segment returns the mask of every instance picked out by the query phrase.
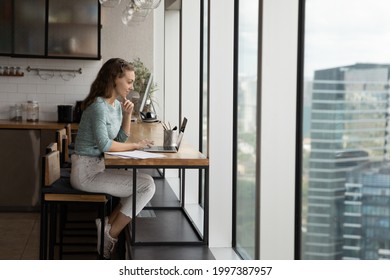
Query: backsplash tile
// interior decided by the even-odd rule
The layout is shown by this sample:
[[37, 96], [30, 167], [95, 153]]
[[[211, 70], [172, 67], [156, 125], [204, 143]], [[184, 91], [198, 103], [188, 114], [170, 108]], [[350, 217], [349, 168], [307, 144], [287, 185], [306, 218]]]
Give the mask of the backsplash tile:
[[[0, 66], [19, 66], [24, 73], [24, 77], [16, 77], [0, 76], [0, 119], [9, 119], [9, 114], [10, 106], [27, 103], [28, 100], [35, 100], [39, 102], [40, 110], [39, 119], [45, 121], [57, 121], [57, 105], [75, 105], [77, 100], [83, 100], [89, 92], [90, 86], [102, 64], [102, 61], [91, 60], [71, 60], [49, 59], [14, 58], [6, 57], [0, 57]], [[51, 73], [43, 72], [42, 78], [38, 75], [36, 71], [27, 71], [28, 65], [32, 68], [74, 69], [75, 70], [82, 68], [82, 74], [76, 73], [75, 78], [65, 73], [55, 72], [54, 76], [50, 78]]]

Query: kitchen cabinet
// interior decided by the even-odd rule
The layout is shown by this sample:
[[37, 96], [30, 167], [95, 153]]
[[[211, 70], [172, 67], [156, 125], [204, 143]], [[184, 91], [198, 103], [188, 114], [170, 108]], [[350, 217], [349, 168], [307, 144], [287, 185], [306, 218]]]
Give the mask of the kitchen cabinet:
[[48, 56], [53, 57], [61, 56], [76, 57], [83, 57], [100, 58], [99, 37], [99, 3], [95, 0], [49, 0], [48, 21]]
[[35, 211], [39, 209], [40, 191], [41, 157], [45, 151], [45, 147], [51, 142], [55, 141], [55, 130], [17, 129], [0, 129], [0, 150], [1, 154], [0, 165], [0, 211]]
[[34, 55], [45, 56], [45, 37], [46, 15], [45, 11], [46, 7], [46, 0], [14, 0], [14, 34], [13, 38], [14, 40], [14, 54], [23, 55]]
[[[100, 31], [101, 27], [100, 20], [100, 5], [98, 0], [13, 0], [0, 1], [0, 54], [18, 57], [61, 58], [100, 59]], [[7, 9], [7, 13], [3, 11]]]
[[0, 1], [0, 54], [7, 54], [11, 53], [12, 49], [12, 9], [13, 5], [12, 4], [12, 0], [2, 0], [4, 1]]
[[[41, 158], [45, 153], [46, 147], [51, 143], [56, 141], [56, 130], [66, 127], [64, 123], [38, 121], [40, 122], [17, 122], [6, 120], [0, 120], [0, 211], [35, 211], [39, 210], [41, 179]], [[72, 126], [76, 131], [78, 127], [76, 124]]]

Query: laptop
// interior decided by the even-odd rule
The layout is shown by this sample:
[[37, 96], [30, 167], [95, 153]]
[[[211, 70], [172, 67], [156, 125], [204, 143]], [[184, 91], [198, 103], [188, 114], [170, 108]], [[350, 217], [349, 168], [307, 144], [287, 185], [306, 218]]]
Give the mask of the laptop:
[[172, 153], [178, 152], [184, 133], [186, 126], [187, 122], [187, 118], [184, 117], [182, 123], [180, 127], [176, 145], [172, 146], [152, 146], [148, 148], [144, 148], [143, 151], [150, 152]]

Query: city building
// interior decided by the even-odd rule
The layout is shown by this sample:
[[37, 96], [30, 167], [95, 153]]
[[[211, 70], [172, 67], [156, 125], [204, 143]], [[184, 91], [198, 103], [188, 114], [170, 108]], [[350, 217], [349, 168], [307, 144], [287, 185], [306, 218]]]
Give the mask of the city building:
[[346, 178], [349, 171], [366, 162], [387, 159], [388, 153], [387, 139], [388, 129], [388, 115], [389, 103], [388, 84], [390, 65], [358, 63], [358, 64], [315, 71], [313, 85], [311, 101], [311, 148], [309, 162], [309, 180], [307, 200], [307, 221], [303, 253], [306, 259], [343, 259], [343, 249], [350, 248], [349, 244], [354, 237], [349, 238], [346, 245], [342, 234], [349, 236], [348, 232], [343, 234], [343, 217], [352, 216], [347, 223], [355, 230], [354, 226], [360, 222], [351, 221], [359, 218], [354, 216], [354, 211], [348, 211], [349, 208], [359, 208], [361, 201], [355, 196], [354, 185], [348, 185], [346, 190]]

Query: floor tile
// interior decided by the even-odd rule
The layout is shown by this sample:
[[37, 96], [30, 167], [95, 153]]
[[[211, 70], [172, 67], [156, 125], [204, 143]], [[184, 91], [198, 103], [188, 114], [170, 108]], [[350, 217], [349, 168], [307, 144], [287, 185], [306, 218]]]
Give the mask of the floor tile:
[[[0, 213], [0, 260], [35, 260], [39, 259], [39, 248], [40, 218], [39, 213]], [[189, 246], [185, 247], [177, 246], [137, 246], [132, 249], [135, 259], [215, 259], [239, 259], [235, 253], [229, 248], [209, 248], [201, 246], [197, 246], [193, 247]], [[97, 254], [86, 254], [84, 255], [65, 255], [63, 259], [82, 260], [93, 260], [97, 259]], [[94, 236], [89, 238], [89, 241], [96, 242], [96, 237]], [[92, 250], [96, 247], [93, 244]]]
[[28, 259], [38, 259], [37, 253], [38, 253], [39, 244], [36, 239], [36, 236], [39, 236], [39, 225], [38, 230], [36, 225], [40, 215], [36, 213], [0, 213], [0, 260], [14, 260], [23, 259], [24, 254], [29, 255]]

